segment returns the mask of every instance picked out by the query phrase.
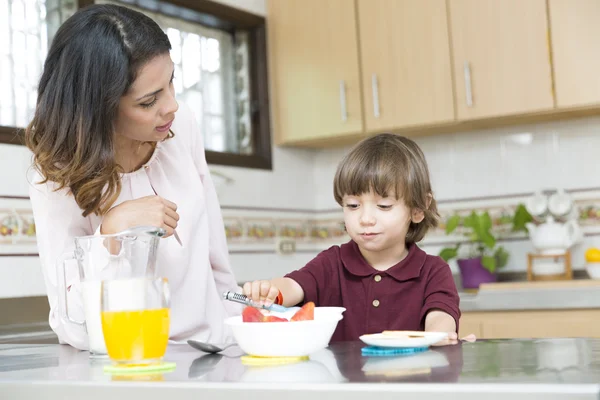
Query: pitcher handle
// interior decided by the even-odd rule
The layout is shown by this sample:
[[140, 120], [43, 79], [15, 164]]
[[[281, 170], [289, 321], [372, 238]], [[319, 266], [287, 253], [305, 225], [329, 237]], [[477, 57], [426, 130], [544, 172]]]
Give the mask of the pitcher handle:
[[84, 325], [86, 321], [78, 321], [70, 317], [69, 312], [67, 294], [67, 286], [66, 269], [65, 265], [66, 261], [72, 260], [76, 259], [74, 252], [68, 252], [63, 254], [58, 258], [56, 266], [57, 274], [57, 283], [62, 284], [62, 288], [59, 287], [59, 310], [60, 316], [62, 320], [68, 322], [78, 325]]

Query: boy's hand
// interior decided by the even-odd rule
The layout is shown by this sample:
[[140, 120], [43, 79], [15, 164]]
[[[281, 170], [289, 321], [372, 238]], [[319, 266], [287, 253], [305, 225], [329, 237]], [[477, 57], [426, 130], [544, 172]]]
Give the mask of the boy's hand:
[[[453, 345], [458, 343], [459, 341], [458, 336], [456, 332], [449, 332], [447, 338], [441, 341], [434, 344], [432, 345], [434, 346], [438, 346]], [[476, 337], [474, 334], [470, 334], [465, 337], [459, 340], [470, 342], [472, 342], [476, 341]]]
[[243, 285], [243, 293], [254, 302], [259, 304], [268, 307], [274, 303], [279, 293], [279, 289], [270, 283], [272, 282], [265, 280], [260, 281], [248, 282]]

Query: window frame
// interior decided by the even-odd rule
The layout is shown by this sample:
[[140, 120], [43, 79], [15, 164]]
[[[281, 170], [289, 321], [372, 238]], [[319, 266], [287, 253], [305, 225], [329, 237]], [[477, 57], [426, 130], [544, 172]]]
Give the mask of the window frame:
[[[266, 33], [266, 18], [258, 15], [209, 0], [161, 0], [176, 6], [195, 11], [195, 19], [190, 21], [214, 28], [232, 32], [236, 29], [246, 29], [249, 34], [249, 69], [251, 94], [250, 105], [253, 146], [254, 154], [248, 155], [205, 150], [207, 164], [213, 164], [258, 169], [272, 170], [272, 159], [268, 72]], [[8, 144], [23, 145], [23, 133], [24, 127], [14, 127], [0, 126], [0, 143]], [[93, 0], [78, 0], [78, 9], [95, 3]], [[144, 9], [143, 4], [138, 6]]]

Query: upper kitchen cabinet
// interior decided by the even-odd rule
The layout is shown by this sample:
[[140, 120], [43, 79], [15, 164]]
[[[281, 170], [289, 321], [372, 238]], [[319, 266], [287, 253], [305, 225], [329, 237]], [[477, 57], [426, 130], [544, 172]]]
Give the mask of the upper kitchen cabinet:
[[532, 113], [538, 111], [551, 110], [554, 106], [546, 4], [546, 0], [448, 0], [453, 59], [457, 114], [458, 120], [466, 120]]
[[269, 0], [267, 4], [271, 99], [275, 140], [277, 144], [298, 144], [338, 140], [343, 137], [363, 134], [363, 127], [356, 20], [356, 10], [354, 1], [342, 0]]
[[598, 39], [600, 35], [600, 2], [596, 0], [549, 0], [549, 16], [552, 42], [556, 97], [557, 107], [564, 108], [593, 105], [598, 105], [600, 101], [600, 53], [598, 49]]
[[361, 56], [366, 130], [370, 132], [453, 121], [455, 117], [454, 107], [447, 13], [445, 0], [358, 0], [359, 31]]

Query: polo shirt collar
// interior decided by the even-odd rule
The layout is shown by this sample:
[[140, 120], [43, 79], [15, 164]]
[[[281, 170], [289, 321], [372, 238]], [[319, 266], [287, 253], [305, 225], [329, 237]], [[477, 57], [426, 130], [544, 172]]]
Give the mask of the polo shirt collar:
[[410, 244], [408, 248], [408, 255], [402, 261], [385, 271], [379, 271], [373, 268], [364, 258], [360, 252], [357, 244], [352, 239], [349, 242], [342, 245], [340, 250], [342, 263], [345, 269], [353, 275], [361, 277], [371, 276], [377, 273], [384, 272], [393, 278], [399, 281], [406, 281], [412, 279], [418, 278], [426, 259], [426, 253], [415, 244]]

